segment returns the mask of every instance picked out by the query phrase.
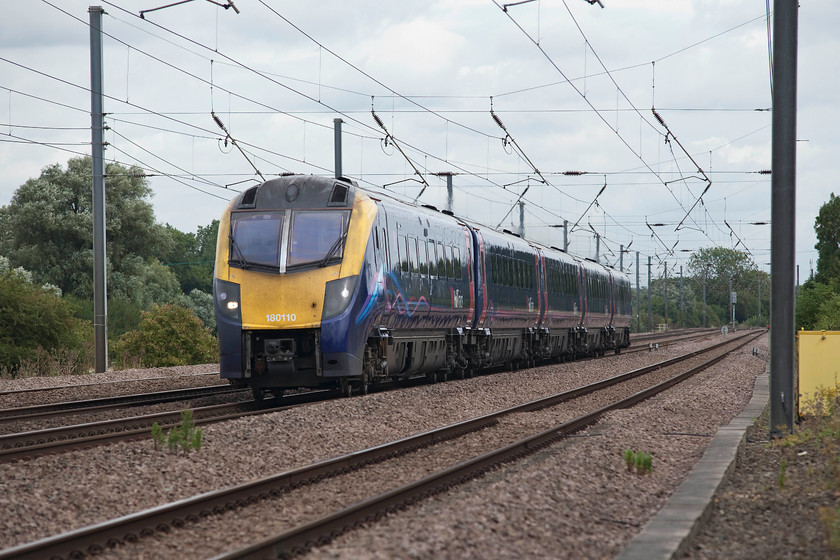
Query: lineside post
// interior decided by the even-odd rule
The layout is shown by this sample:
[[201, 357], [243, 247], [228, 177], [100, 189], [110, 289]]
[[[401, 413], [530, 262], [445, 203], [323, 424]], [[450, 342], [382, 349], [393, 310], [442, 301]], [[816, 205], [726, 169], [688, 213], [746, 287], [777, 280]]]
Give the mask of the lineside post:
[[794, 377], [795, 309], [794, 291], [796, 192], [796, 100], [798, 17], [798, 0], [774, 0], [773, 37], [773, 80], [771, 214], [771, 305], [770, 360], [770, 437], [778, 437], [793, 432], [795, 397]]
[[93, 218], [94, 282], [94, 324], [95, 346], [95, 372], [100, 373], [108, 370], [107, 329], [107, 295], [105, 209], [104, 127], [103, 87], [102, 63], [103, 59], [102, 42], [102, 15], [104, 11], [101, 6], [89, 6], [90, 34], [91, 95], [92, 178]]
[[640, 281], [639, 258], [639, 253], [640, 252], [636, 251], [636, 308], [637, 328], [637, 332], [641, 332], [641, 312], [640, 289]]
[[647, 282], [648, 290], [647, 306], [648, 316], [648, 331], [652, 331], [652, 317], [651, 294], [651, 264], [652, 258], [650, 255], [648, 258], [648, 284]]

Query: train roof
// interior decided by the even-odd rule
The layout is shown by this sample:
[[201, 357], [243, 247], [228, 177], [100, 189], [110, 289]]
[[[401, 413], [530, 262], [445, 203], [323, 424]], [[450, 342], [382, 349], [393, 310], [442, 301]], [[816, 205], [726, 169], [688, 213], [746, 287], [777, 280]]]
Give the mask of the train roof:
[[[364, 187], [360, 187], [356, 181], [345, 177], [337, 178], [298, 174], [284, 174], [279, 177], [250, 188], [233, 199], [232, 204], [234, 209], [247, 208], [259, 209], [272, 207], [280, 196], [285, 198], [288, 206], [288, 197], [293, 195], [297, 203], [304, 205], [310, 200], [335, 200], [330, 205], [353, 205], [353, 191], [360, 191], [376, 202], [391, 205], [419, 215], [421, 222], [424, 215], [428, 219], [449, 221], [480, 232], [484, 238], [522, 250], [527, 247], [542, 251], [546, 256], [567, 262], [572, 260], [581, 264], [588, 269], [602, 271], [610, 270], [615, 274], [628, 275], [614, 268], [580, 256], [574, 255], [556, 247], [529, 240], [509, 230], [499, 230], [461, 217], [448, 210], [441, 210], [430, 204], [421, 204], [400, 199], [390, 193], [373, 192]], [[336, 189], [336, 185], [347, 185], [346, 197], [341, 197], [341, 189]], [[294, 189], [291, 185], [297, 185], [299, 189]]]

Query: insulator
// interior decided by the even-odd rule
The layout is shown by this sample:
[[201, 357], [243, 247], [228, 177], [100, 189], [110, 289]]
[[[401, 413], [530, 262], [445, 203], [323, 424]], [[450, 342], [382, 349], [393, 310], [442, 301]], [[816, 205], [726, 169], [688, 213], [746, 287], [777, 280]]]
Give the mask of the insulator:
[[500, 128], [505, 129], [505, 128], [502, 122], [498, 116], [494, 113], [491, 112], [491, 115], [494, 120], [498, 125]]
[[660, 123], [663, 127], [668, 128], [663, 119], [658, 113], [655, 109], [652, 109], [653, 113], [655, 117]]

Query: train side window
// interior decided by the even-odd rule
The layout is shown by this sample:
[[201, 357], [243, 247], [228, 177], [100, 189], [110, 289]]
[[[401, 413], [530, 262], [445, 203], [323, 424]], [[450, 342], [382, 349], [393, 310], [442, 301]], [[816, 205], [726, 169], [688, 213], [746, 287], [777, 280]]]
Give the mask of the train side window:
[[383, 247], [383, 260], [386, 265], [389, 269], [391, 265], [390, 252], [390, 246], [388, 236], [386, 231], [383, 227], [382, 231]]
[[441, 243], [437, 243], [438, 273], [439, 276], [444, 278], [448, 275], [446, 273], [445, 256], [444, 247]]
[[436, 247], [436, 243], [432, 240], [428, 240], [428, 258], [429, 272], [430, 276], [435, 277], [437, 276], [437, 266]]
[[453, 267], [452, 269], [453, 264], [451, 258], [451, 251], [448, 245], [444, 248], [445, 254], [444, 252], [445, 258], [446, 274], [447, 278], [453, 278], [453, 271], [452, 273]]
[[424, 276], [428, 276], [429, 270], [428, 263], [427, 248], [427, 244], [426, 240], [418, 240], [419, 262], [419, 270], [420, 274]]
[[417, 242], [416, 238], [411, 237], [407, 237], [407, 251], [410, 261], [410, 273], [415, 274], [419, 272], [419, 267], [417, 246]]
[[460, 252], [458, 248], [452, 247], [453, 263], [453, 270], [455, 279], [460, 279], [462, 275], [461, 273], [461, 269]]
[[398, 235], [397, 240], [397, 263], [395, 267], [397, 272], [401, 272], [408, 273], [408, 268], [406, 248], [406, 237], [402, 235]]

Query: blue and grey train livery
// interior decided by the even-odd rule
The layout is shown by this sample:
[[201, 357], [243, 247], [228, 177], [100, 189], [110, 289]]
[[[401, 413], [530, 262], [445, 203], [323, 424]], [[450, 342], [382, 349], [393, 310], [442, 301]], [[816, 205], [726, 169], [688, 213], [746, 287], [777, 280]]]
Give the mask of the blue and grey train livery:
[[630, 282], [625, 274], [556, 249], [536, 245], [507, 232], [499, 232], [469, 223], [449, 213], [373, 195], [349, 180], [290, 174], [252, 187], [232, 200], [220, 221], [214, 278], [214, 296], [219, 332], [221, 377], [252, 388], [256, 398], [296, 387], [338, 387], [346, 394], [365, 392], [372, 383], [424, 376], [430, 380], [467, 375], [492, 365], [520, 365], [599, 354], [629, 346]]

